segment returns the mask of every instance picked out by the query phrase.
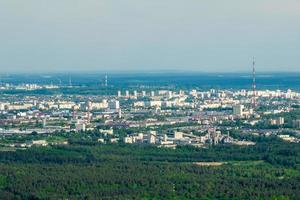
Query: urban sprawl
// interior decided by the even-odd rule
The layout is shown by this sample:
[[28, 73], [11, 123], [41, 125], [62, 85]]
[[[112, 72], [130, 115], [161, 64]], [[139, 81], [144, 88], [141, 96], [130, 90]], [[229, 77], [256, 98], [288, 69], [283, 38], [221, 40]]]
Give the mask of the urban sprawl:
[[[44, 95], [40, 94], [30, 95], [6, 94], [1, 96], [0, 109], [0, 124], [1, 146], [9, 148], [26, 148], [36, 145], [68, 145], [68, 135], [83, 135], [83, 139], [92, 135], [94, 140], [100, 143], [123, 143], [130, 144], [135, 143], [157, 145], [157, 147], [164, 147], [175, 148], [179, 145], [189, 145], [201, 148], [207, 148], [211, 145], [225, 144], [240, 145], [255, 145], [254, 141], [236, 138], [234, 133], [256, 136], [277, 137], [288, 142], [300, 142], [300, 119], [291, 117], [299, 108], [300, 96], [299, 92], [289, 90], [283, 91], [259, 90], [255, 91], [249, 90], [223, 90], [211, 89], [207, 91], [187, 90], [168, 90], [159, 88], [155, 90], [118, 90], [115, 95], [69, 95], [65, 94], [55, 95]], [[16, 86], [8, 85], [2, 86], [0, 90], [36, 90], [43, 89], [52, 90], [61, 86], [26, 84]], [[26, 138], [21, 141], [17, 138]], [[34, 135], [37, 137], [27, 137]]]

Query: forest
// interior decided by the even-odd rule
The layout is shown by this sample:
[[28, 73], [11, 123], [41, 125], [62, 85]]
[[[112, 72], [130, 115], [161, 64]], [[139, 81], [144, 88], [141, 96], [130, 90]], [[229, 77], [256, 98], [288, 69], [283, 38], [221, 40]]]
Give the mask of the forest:
[[[161, 148], [149, 145], [102, 144], [91, 141], [84, 141], [76, 139], [70, 139], [68, 145], [56, 145], [44, 147], [33, 147], [25, 150], [9, 151], [0, 151], [0, 199], [146, 199], [274, 199], [300, 199], [300, 145], [295, 143], [287, 143], [274, 138], [257, 141], [257, 145], [251, 146], [219, 145], [206, 148], [197, 148], [186, 146], [180, 146], [175, 149]], [[200, 162], [220, 162], [219, 166], [203, 166], [196, 164]]]

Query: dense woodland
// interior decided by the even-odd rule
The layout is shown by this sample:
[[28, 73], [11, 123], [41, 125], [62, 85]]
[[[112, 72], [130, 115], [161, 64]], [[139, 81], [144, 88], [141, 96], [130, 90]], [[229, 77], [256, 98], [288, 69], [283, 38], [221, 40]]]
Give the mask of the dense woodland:
[[[70, 138], [69, 145], [61, 146], [33, 147], [26, 150], [18, 150], [14, 152], [0, 152], [0, 199], [275, 199], [300, 199], [300, 145], [296, 144], [283, 142], [274, 138], [259, 140], [256, 146], [248, 146], [220, 145], [207, 148], [179, 147], [175, 149], [158, 148], [154, 146], [142, 145], [108, 144], [100, 144], [96, 142], [89, 142]], [[220, 166], [197, 166], [194, 162], [205, 162], [212, 161], [225, 162]]]

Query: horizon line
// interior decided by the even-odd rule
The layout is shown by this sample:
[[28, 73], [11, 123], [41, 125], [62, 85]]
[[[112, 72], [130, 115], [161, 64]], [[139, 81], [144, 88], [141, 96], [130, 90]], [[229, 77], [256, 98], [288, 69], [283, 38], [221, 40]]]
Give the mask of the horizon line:
[[[163, 73], [176, 74], [183, 73], [187, 74], [191, 73], [204, 74], [252, 74], [251, 70], [247, 71], [243, 70], [244, 71], [214, 71], [192, 70], [173, 70], [169, 69], [171, 70], [71, 70], [73, 71], [66, 70], [62, 70], [42, 71], [38, 71], [34, 70], [30, 71], [0, 71], [0, 76], [7, 75], [17, 75], [24, 74], [22, 75], [35, 74], [39, 75], [42, 74], [75, 74], [79, 73], [88, 74], [94, 73], [99, 74], [143, 74], [141, 73], [148, 74], [165, 74]], [[275, 74], [280, 73], [300, 73], [300, 70], [296, 71], [297, 70], [291, 70], [287, 71], [283, 70], [272, 70], [274, 71], [267, 70], [264, 70], [260, 71], [256, 71], [257, 74], [271, 73]]]

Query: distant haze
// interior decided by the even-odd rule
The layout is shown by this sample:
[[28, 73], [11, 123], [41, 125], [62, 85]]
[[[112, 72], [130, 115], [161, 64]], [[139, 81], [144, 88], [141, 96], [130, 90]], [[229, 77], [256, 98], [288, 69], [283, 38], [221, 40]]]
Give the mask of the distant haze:
[[169, 70], [186, 71], [223, 72], [250, 71], [252, 56], [256, 57], [258, 71], [300, 71], [300, 0], [205, 0], [78, 0], [0, 0], [0, 72], [54, 72], [61, 71], [65, 72], [78, 71], [129, 71]]

